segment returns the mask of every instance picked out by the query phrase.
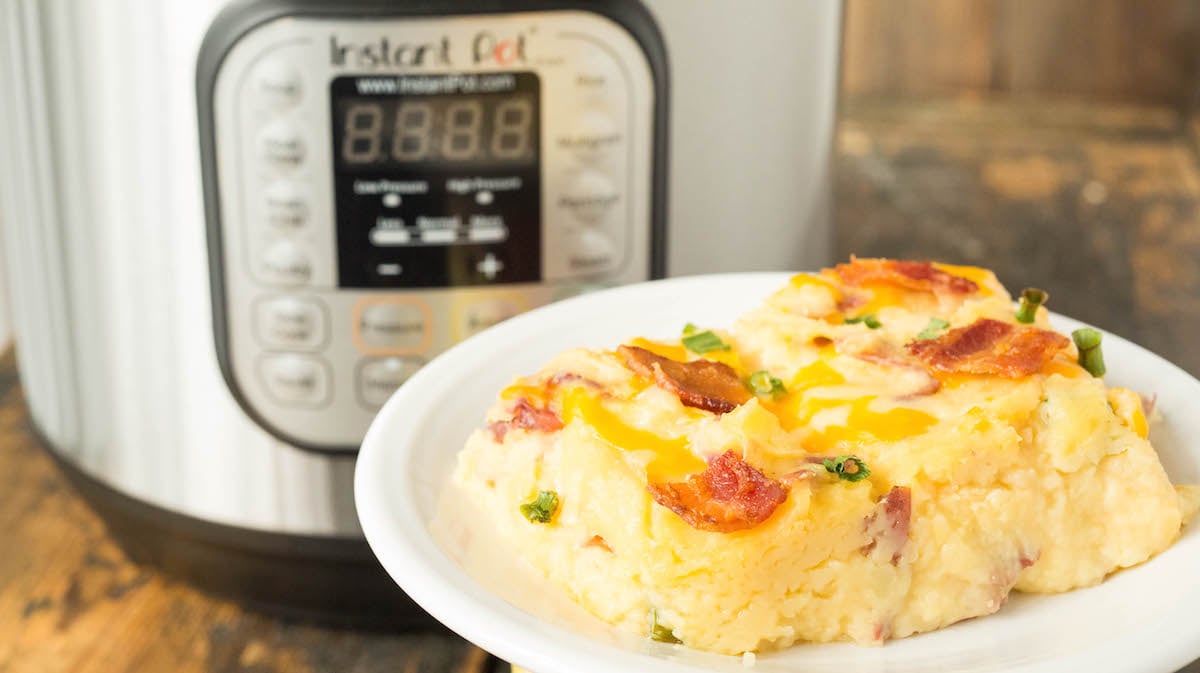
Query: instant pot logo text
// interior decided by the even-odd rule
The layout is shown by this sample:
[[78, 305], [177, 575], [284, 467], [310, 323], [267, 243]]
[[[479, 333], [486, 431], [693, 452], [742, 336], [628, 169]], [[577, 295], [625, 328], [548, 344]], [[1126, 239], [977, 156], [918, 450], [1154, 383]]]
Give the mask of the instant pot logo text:
[[[387, 36], [381, 36], [378, 40], [367, 42], [349, 42], [332, 35], [329, 40], [331, 65], [337, 67], [376, 68], [417, 68], [425, 66], [451, 66], [456, 62], [452, 57], [452, 42], [447, 35], [437, 40], [420, 42], [397, 41]], [[468, 43], [469, 50], [462, 61], [474, 65], [493, 64], [503, 66], [526, 62], [526, 37], [524, 33], [503, 36], [486, 30], [476, 34]]]

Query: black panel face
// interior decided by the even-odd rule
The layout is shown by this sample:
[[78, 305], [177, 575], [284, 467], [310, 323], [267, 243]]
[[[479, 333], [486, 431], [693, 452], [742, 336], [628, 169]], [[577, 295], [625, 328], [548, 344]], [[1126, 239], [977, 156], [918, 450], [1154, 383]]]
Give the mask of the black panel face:
[[368, 76], [339, 77], [331, 83], [332, 128], [339, 287], [351, 288], [388, 287], [445, 287], [541, 281], [540, 82], [534, 73], [487, 73], [479, 74]]

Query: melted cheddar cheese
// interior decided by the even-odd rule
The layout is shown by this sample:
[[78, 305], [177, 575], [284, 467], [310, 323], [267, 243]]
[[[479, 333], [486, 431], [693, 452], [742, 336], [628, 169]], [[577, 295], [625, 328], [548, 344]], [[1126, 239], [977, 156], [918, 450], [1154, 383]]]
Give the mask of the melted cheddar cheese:
[[[637, 375], [615, 350], [573, 350], [504, 389], [486, 418], [491, 429], [474, 432], [458, 460], [454, 481], [517, 553], [590, 614], [623, 630], [647, 636], [653, 621], [690, 647], [729, 654], [841, 639], [872, 645], [998, 611], [1011, 591], [1050, 593], [1095, 584], [1119, 569], [1144, 562], [1176, 540], [1184, 517], [1200, 507], [1200, 489], [1174, 489], [1149, 441], [1155, 435], [1137, 392], [1107, 386], [1080, 366], [1070, 345], [1014, 376], [933, 370], [913, 355], [908, 345], [986, 320], [1015, 324], [1015, 303], [988, 269], [934, 263], [940, 287], [922, 289], [928, 266], [895, 283], [878, 273], [856, 285], [844, 284], [836, 271], [798, 275], [727, 329], [715, 332], [730, 349], [691, 353], [680, 339], [636, 337], [625, 343], [679, 363], [719, 362], [729, 369], [704, 365], [705, 375], [758, 379], [757, 393], [724, 408], [704, 405], [704, 382], [665, 381], [662, 367]], [[705, 529], [705, 519], [763, 507], [762, 491], [781, 492], [787, 496], [736, 530]], [[562, 505], [547, 524], [529, 521], [519, 507], [543, 489], [556, 492]], [[852, 457], [870, 473], [836, 473]], [[742, 465], [743, 472], [714, 472], [713, 463]], [[878, 326], [845, 320], [874, 314]], [[699, 500], [664, 500], [668, 491]], [[1050, 329], [1042, 310], [1034, 327]]]

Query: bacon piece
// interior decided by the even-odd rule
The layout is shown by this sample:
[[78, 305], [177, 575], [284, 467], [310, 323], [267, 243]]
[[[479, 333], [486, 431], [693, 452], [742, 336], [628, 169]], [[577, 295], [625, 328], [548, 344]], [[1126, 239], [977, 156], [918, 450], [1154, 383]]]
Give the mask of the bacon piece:
[[909, 487], [895, 486], [878, 501], [875, 511], [865, 519], [864, 525], [869, 541], [861, 550], [864, 555], [872, 555], [881, 560], [886, 559], [893, 565], [898, 565], [908, 540], [911, 518], [911, 493]]
[[602, 389], [603, 387], [600, 383], [577, 373], [568, 371], [560, 371], [546, 380], [545, 385], [548, 389], [553, 389], [561, 386], [573, 384], [579, 384], [594, 389]]
[[671, 510], [696, 529], [714, 532], [729, 532], [752, 528], [769, 518], [778, 506], [786, 500], [788, 491], [781, 483], [767, 477], [746, 462], [732, 450], [710, 461], [704, 472], [689, 477], [686, 482], [662, 483], [649, 483], [647, 488], [655, 502]]
[[594, 535], [582, 544], [584, 548], [594, 547], [599, 548], [607, 552], [612, 553], [613, 551], [611, 547], [603, 537], [599, 535]]
[[628, 368], [641, 375], [653, 378], [658, 386], [677, 395], [684, 405], [702, 409], [720, 414], [728, 413], [752, 397], [733, 368], [723, 363], [703, 359], [686, 362], [681, 362], [661, 356], [641, 347], [621, 345], [618, 350]]
[[1139, 396], [1144, 416], [1145, 416], [1148, 421], [1153, 415], [1157, 402], [1157, 393], [1153, 393], [1149, 395], [1139, 394]]
[[988, 318], [980, 318], [970, 325], [954, 329], [935, 339], [917, 340], [907, 344], [908, 351], [937, 371], [977, 374], [993, 374], [1008, 378], [1018, 378], [1038, 372], [1058, 352], [1068, 347], [1070, 341], [1064, 336], [1055, 332], [1028, 326], [1019, 326]]
[[488, 429], [495, 441], [502, 442], [510, 429], [518, 428], [530, 431], [549, 432], [560, 430], [563, 426], [561, 419], [552, 411], [548, 409], [533, 407], [525, 397], [519, 397], [513, 407], [511, 419], [504, 421], [499, 421], [488, 424]]
[[941, 294], [969, 294], [975, 292], [980, 288], [975, 282], [963, 277], [951, 274], [936, 267], [930, 262], [903, 261], [883, 259], [860, 259], [852, 256], [850, 263], [837, 265], [833, 271], [846, 284], [858, 286], [873, 282], [885, 283], [910, 290], [931, 292]]

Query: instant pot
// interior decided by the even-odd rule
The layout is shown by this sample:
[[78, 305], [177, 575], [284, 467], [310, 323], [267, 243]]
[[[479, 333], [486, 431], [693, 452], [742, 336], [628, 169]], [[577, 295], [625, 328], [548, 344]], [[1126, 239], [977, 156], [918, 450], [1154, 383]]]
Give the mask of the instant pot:
[[397, 386], [446, 347], [517, 312], [590, 289], [672, 275], [733, 270], [814, 268], [829, 261], [829, 156], [834, 117], [841, 3], [785, 0], [336, 0], [160, 1], [0, 0], [0, 203], [20, 370], [34, 425], [57, 460], [130, 553], [249, 603], [324, 614], [418, 618], [375, 563], [361, 535], [350, 496], [355, 451], [375, 411]]

